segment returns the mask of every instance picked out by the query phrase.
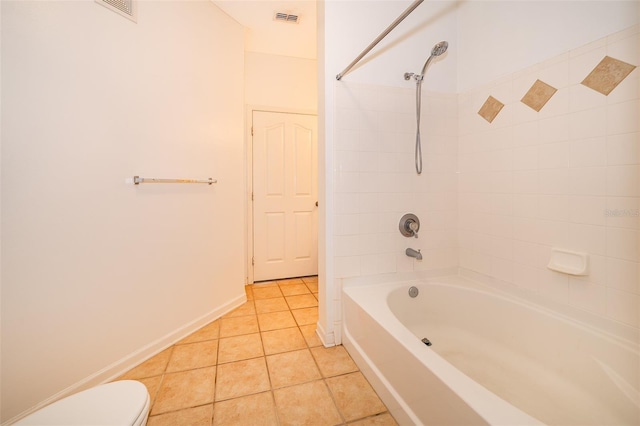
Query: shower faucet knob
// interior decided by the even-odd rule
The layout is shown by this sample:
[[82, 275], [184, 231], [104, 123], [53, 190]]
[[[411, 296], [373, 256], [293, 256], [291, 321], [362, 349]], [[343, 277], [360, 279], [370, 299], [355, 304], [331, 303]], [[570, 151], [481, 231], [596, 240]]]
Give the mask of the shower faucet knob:
[[403, 216], [400, 221], [399, 225], [399, 229], [402, 235], [406, 237], [413, 237], [418, 238], [418, 233], [420, 226], [420, 222], [416, 215], [412, 214], [413, 213], [408, 213]]

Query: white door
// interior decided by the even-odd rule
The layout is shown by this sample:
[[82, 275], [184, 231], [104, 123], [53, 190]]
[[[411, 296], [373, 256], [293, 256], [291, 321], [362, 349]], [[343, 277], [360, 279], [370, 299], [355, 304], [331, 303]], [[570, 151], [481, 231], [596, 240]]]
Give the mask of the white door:
[[311, 275], [317, 275], [317, 119], [315, 115], [253, 111], [253, 243], [254, 281], [260, 281]]

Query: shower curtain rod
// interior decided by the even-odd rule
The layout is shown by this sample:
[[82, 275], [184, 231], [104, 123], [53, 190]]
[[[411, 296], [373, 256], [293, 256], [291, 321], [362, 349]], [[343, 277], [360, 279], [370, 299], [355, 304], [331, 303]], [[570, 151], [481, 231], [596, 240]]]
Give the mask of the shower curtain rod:
[[415, 9], [425, 0], [415, 0], [396, 20], [392, 22], [390, 26], [385, 29], [372, 43], [367, 46], [357, 58], [353, 61], [340, 73], [336, 75], [336, 79], [339, 80], [354, 66], [372, 49]]

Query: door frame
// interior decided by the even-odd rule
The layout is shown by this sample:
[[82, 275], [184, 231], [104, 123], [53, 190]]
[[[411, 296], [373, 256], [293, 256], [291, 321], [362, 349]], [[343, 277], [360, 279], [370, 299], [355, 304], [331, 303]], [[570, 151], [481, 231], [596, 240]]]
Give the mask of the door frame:
[[[245, 273], [247, 284], [254, 284], [254, 266], [252, 262], [254, 249], [253, 228], [253, 205], [252, 201], [253, 185], [253, 139], [252, 135], [253, 117], [253, 111], [272, 113], [278, 113], [297, 114], [318, 116], [317, 111], [313, 110], [252, 105], [247, 105], [245, 113], [245, 145], [246, 149], [245, 156], [246, 160], [245, 165], [246, 172], [245, 217], [245, 238], [246, 242], [245, 259], [246, 270]], [[316, 153], [316, 161], [318, 161], [318, 153]]]

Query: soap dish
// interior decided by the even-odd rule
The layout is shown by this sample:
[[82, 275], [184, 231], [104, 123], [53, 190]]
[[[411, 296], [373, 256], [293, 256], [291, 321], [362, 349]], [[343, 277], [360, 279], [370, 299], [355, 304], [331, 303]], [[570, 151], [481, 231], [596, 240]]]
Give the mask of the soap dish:
[[567, 274], [580, 276], [588, 274], [588, 253], [577, 252], [558, 248], [553, 248], [551, 251], [551, 257], [549, 262], [547, 268], [555, 271]]

